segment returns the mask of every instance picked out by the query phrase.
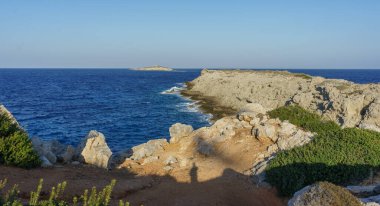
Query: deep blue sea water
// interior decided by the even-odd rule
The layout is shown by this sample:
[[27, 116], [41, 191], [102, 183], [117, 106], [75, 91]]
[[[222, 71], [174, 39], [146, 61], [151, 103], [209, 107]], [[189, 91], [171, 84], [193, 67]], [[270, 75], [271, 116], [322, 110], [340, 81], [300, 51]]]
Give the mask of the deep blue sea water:
[[[180, 122], [192, 125], [196, 128], [208, 125], [208, 116], [200, 113], [195, 107], [193, 103], [177, 95], [161, 94], [166, 90], [175, 86], [181, 87], [181, 83], [192, 80], [200, 74], [200, 70], [196, 69], [188, 70], [178, 70], [174, 72], [148, 72], [117, 69], [23, 69], [0, 69], [0, 100], [14, 115], [23, 127], [29, 132], [30, 136], [36, 136], [46, 139], [56, 139], [67, 144], [77, 145], [84, 136], [91, 130], [97, 130], [105, 134], [107, 142], [113, 151], [119, 151], [144, 142], [150, 139], [169, 136], [168, 128], [176, 122]], [[294, 72], [300, 72], [330, 78], [340, 78], [359, 83], [375, 83], [380, 82], [380, 70], [288, 70]]]

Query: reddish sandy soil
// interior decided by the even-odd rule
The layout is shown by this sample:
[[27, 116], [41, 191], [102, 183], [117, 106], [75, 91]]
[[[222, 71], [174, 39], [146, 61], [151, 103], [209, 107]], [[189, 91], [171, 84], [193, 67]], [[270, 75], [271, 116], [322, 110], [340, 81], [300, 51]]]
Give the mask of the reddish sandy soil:
[[29, 198], [29, 192], [35, 189], [40, 178], [44, 178], [44, 183], [43, 194], [46, 196], [52, 186], [61, 181], [66, 180], [68, 184], [65, 194], [65, 199], [71, 200], [73, 196], [82, 194], [84, 190], [94, 186], [101, 188], [108, 184], [113, 179], [118, 180], [113, 193], [113, 199], [122, 199], [130, 201], [131, 205], [204, 205], [266, 205], [270, 206], [285, 205], [285, 201], [275, 196], [275, 191], [256, 187], [250, 182], [248, 177], [240, 174], [230, 169], [226, 169], [221, 176], [207, 181], [198, 182], [197, 168], [193, 167], [189, 172], [190, 182], [179, 182], [174, 178], [168, 175], [162, 176], [151, 175], [147, 176], [140, 176], [129, 173], [127, 169], [119, 169], [111, 171], [85, 166], [69, 166], [46, 169], [42, 168], [27, 170], [16, 168], [0, 166], [0, 179], [8, 178], [9, 186], [15, 184], [19, 185], [22, 195], [25, 199]]

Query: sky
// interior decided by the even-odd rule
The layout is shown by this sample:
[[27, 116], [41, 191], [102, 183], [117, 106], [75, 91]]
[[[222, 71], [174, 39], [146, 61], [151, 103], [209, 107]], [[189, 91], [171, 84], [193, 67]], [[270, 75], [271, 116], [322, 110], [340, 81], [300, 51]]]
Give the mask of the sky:
[[37, 0], [0, 0], [0, 68], [129, 68], [153, 65], [161, 65], [176, 68], [324, 68], [376, 68], [380, 69], [380, 0], [374, 0], [227, 0], [182, 0]]

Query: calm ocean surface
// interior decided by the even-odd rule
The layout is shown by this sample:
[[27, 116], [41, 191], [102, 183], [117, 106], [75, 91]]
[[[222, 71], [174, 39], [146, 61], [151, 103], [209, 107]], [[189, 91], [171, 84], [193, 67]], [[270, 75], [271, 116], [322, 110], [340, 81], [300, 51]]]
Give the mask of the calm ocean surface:
[[[66, 144], [77, 145], [84, 136], [91, 130], [97, 130], [105, 134], [108, 144], [114, 152], [145, 142], [150, 139], [169, 136], [168, 128], [174, 123], [179, 122], [190, 124], [195, 128], [209, 125], [208, 116], [200, 113], [192, 102], [177, 95], [169, 94], [162, 94], [162, 92], [173, 87], [181, 87], [183, 82], [189, 81], [197, 77], [200, 73], [199, 69], [179, 70], [172, 72], [147, 72], [113, 69], [82, 69], [72, 70], [56, 69], [52, 70], [40, 69], [0, 69], [0, 100], [14, 115], [31, 136], [36, 136], [46, 139], [57, 139]], [[375, 83], [380, 82], [380, 70], [288, 70], [294, 72], [300, 72], [330, 78], [342, 78], [358, 83]]]

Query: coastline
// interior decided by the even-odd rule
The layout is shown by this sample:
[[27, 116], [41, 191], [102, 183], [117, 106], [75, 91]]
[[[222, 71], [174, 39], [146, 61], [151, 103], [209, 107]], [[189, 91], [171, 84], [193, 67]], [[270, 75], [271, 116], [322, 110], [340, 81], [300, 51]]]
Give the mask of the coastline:
[[251, 70], [202, 70], [201, 75], [195, 79], [187, 83], [187, 88], [181, 94], [195, 100], [200, 100], [200, 107], [203, 111], [214, 115], [214, 120], [227, 115], [232, 115], [238, 111], [248, 103], [258, 103], [269, 109], [274, 109], [282, 106], [294, 104], [320, 115], [324, 118], [334, 121], [343, 127], [359, 127], [376, 131], [380, 131], [380, 84], [358, 84], [342, 79], [328, 79], [321, 77], [283, 71]]
[[[358, 85], [345, 80], [334, 80], [286, 72], [264, 71], [246, 71], [232, 70], [222, 71], [204, 70], [201, 75], [181, 89], [172, 87], [160, 94], [177, 94], [184, 98], [188, 98], [199, 106], [200, 111], [213, 114], [212, 125], [194, 130], [191, 125], [176, 123], [169, 128], [170, 139], [154, 139], [135, 146], [123, 154], [112, 154], [106, 143], [106, 137], [100, 132], [90, 131], [78, 148], [71, 148], [66, 145], [61, 145], [54, 140], [45, 142], [33, 137], [31, 142], [46, 167], [31, 170], [34, 180], [45, 177], [52, 183], [52, 173], [60, 178], [68, 178], [73, 181], [78, 181], [76, 174], [80, 174], [80, 179], [87, 178], [82, 184], [93, 184], [100, 186], [105, 183], [99, 183], [85, 175], [95, 174], [107, 178], [115, 178], [123, 183], [117, 198], [125, 198], [125, 192], [128, 192], [128, 201], [139, 204], [175, 205], [178, 201], [185, 203], [196, 196], [198, 203], [212, 204], [219, 200], [220, 192], [232, 194], [240, 200], [239, 205], [285, 205], [288, 199], [280, 197], [274, 187], [266, 182], [265, 175], [267, 167], [280, 151], [285, 152], [310, 144], [318, 134], [308, 130], [297, 124], [270, 115], [271, 110], [288, 105], [298, 105], [315, 113], [319, 108], [313, 109], [309, 104], [318, 101], [334, 102], [339, 105], [342, 100], [349, 100], [357, 103], [357, 97], [373, 96], [365, 113], [358, 112], [349, 104], [344, 104], [346, 110], [340, 111], [349, 113], [351, 119], [359, 115], [364, 120], [378, 120], [376, 113], [378, 84]], [[17, 175], [12, 168], [0, 166], [5, 171], [0, 178], [14, 178], [16, 183], [25, 181], [25, 172], [19, 170]], [[171, 192], [173, 187], [178, 188], [174, 196], [169, 197], [158, 194]], [[98, 169], [92, 171], [93, 166], [117, 171], [108, 173]], [[324, 111], [337, 112], [328, 103]], [[11, 117], [5, 107], [1, 107], [4, 113]], [[228, 198], [223, 200], [223, 205], [229, 205]], [[29, 191], [32, 185], [28, 182], [29, 187], [22, 192]], [[359, 93], [356, 89], [363, 89]], [[361, 116], [370, 116], [365, 119]], [[377, 122], [371, 122], [376, 126]]]
[[200, 92], [192, 91], [191, 90], [192, 85], [191, 82], [186, 82], [186, 87], [182, 90], [180, 92], [181, 95], [193, 101], [199, 106], [200, 112], [204, 112], [203, 113], [212, 115], [210, 119], [211, 122], [215, 122], [215, 121], [224, 117], [236, 114], [237, 110], [234, 109], [230, 107], [221, 106], [215, 98], [213, 97], [202, 95]]

